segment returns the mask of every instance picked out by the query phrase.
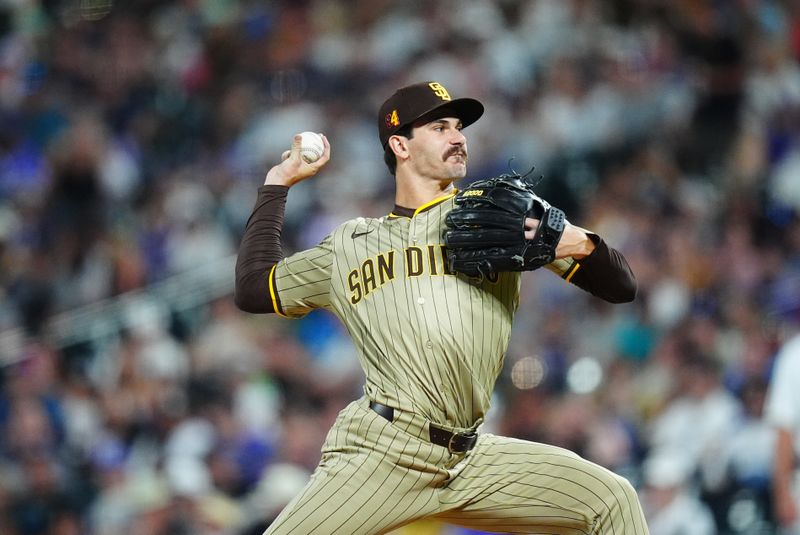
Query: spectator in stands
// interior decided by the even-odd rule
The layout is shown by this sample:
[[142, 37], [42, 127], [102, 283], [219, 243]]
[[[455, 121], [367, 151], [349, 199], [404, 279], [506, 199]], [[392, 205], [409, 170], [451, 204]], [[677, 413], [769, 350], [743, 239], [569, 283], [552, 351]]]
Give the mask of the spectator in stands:
[[776, 358], [766, 406], [766, 419], [775, 427], [777, 434], [774, 453], [773, 494], [776, 519], [784, 535], [796, 535], [800, 534], [800, 457], [800, 368], [800, 295], [800, 274], [793, 270], [777, 281], [773, 304], [776, 314], [780, 314], [787, 330], [786, 337]]

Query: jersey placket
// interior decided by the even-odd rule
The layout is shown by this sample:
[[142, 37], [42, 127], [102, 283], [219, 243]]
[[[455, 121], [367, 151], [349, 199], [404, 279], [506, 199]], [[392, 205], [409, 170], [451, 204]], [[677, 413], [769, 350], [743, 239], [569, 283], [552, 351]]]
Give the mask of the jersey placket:
[[439, 208], [435, 206], [425, 212], [417, 214], [412, 218], [410, 228], [410, 245], [421, 250], [425, 276], [416, 278], [412, 281], [414, 294], [416, 302], [417, 329], [419, 344], [429, 363], [428, 369], [430, 385], [435, 385], [435, 390], [440, 398], [440, 407], [443, 407], [450, 417], [455, 417], [450, 413], [452, 401], [446, 401], [453, 396], [452, 388], [448, 386], [449, 378], [442, 376], [444, 370], [441, 366], [441, 359], [437, 359], [435, 353], [441, 349], [440, 341], [437, 336], [432, 336], [431, 329], [438, 329], [441, 319], [436, 308], [435, 296], [431, 291], [431, 278], [443, 276], [443, 265], [439, 265], [436, 255], [429, 255], [428, 246], [433, 245], [437, 254], [441, 244], [436, 231], [440, 226], [437, 221], [431, 221], [439, 212]]
[[423, 275], [409, 277], [411, 291], [416, 313], [417, 323], [414, 327], [419, 342], [420, 350], [424, 352], [431, 352], [434, 346], [429, 334], [430, 306], [422, 292], [422, 281], [431, 275], [424, 266], [426, 261], [425, 250], [427, 246], [427, 219], [426, 214], [415, 214], [410, 221], [407, 248], [415, 247], [422, 251], [421, 258]]

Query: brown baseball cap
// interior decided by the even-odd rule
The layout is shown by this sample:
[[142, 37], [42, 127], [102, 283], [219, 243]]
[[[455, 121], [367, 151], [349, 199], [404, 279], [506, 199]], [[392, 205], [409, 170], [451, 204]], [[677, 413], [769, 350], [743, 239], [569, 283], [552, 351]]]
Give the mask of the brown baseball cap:
[[378, 128], [381, 144], [385, 148], [389, 138], [402, 128], [414, 122], [425, 115], [444, 107], [452, 109], [465, 127], [477, 121], [484, 112], [484, 107], [479, 101], [471, 98], [463, 98], [453, 99], [443, 85], [434, 81], [426, 81], [407, 86], [399, 89], [382, 104], [378, 116]]

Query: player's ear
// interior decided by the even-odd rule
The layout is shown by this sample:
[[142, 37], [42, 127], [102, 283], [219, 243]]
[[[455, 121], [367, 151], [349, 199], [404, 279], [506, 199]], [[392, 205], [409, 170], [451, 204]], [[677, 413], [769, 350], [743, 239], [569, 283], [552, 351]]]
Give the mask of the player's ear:
[[408, 149], [408, 140], [405, 136], [397, 135], [392, 135], [388, 141], [388, 145], [398, 159], [407, 159], [409, 150]]

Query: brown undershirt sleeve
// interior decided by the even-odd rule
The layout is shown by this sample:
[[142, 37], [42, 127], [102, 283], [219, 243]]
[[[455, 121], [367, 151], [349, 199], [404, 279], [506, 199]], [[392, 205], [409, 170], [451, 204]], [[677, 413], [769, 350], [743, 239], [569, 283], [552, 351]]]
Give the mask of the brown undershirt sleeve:
[[598, 236], [594, 234], [588, 234], [595, 244], [595, 250], [590, 254], [574, 263], [572, 267], [563, 275], [565, 279], [595, 296], [612, 303], [623, 303], [632, 301], [636, 297], [637, 285], [634, 275], [627, 262], [621, 253], [610, 247]]
[[239, 248], [235, 271], [235, 285], [234, 298], [236, 306], [244, 311], [252, 313], [270, 313], [275, 312], [269, 291], [269, 277], [271, 269], [282, 259], [281, 234], [286, 200], [289, 188], [284, 186], [268, 185], [259, 188], [257, 201], [248, 222]]

